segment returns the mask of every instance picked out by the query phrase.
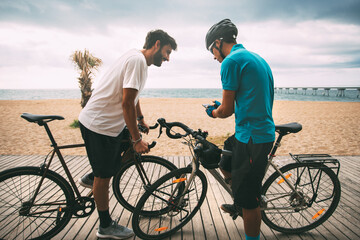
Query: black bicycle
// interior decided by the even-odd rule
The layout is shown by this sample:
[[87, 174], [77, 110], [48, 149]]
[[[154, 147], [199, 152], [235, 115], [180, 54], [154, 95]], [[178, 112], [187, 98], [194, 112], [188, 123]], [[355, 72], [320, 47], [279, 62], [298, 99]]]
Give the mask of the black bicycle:
[[[297, 123], [290, 123], [276, 126], [277, 139], [269, 156], [267, 171], [270, 164], [275, 170], [266, 180], [263, 184], [260, 205], [262, 213], [262, 220], [272, 229], [285, 233], [300, 233], [317, 227], [329, 218], [335, 210], [340, 200], [341, 190], [338, 175], [340, 166], [338, 160], [326, 154], [310, 154], [290, 155], [295, 162], [291, 163], [280, 168], [274, 163], [273, 159], [283, 137], [291, 133], [299, 132], [303, 127]], [[133, 213], [132, 226], [136, 235], [143, 239], [161, 239], [169, 236], [177, 231], [190, 221], [200, 208], [206, 196], [208, 183], [205, 175], [200, 168], [200, 164], [207, 169], [228, 193], [232, 196], [232, 192], [230, 187], [217, 169], [221, 154], [231, 155], [231, 151], [221, 150], [215, 145], [206, 140], [208, 133], [200, 130], [194, 131], [184, 124], [179, 122], [167, 122], [163, 119], [158, 119], [161, 129], [165, 127], [167, 136], [171, 138], [181, 138], [185, 139], [193, 156], [191, 163], [186, 167], [175, 170], [161, 177], [148, 188], [140, 199]], [[153, 216], [143, 215], [142, 211], [152, 211]]]
[[[89, 216], [95, 210], [95, 204], [91, 190], [86, 196], [82, 196], [61, 153], [61, 149], [84, 147], [84, 144], [79, 144], [58, 146], [47, 123], [54, 120], [63, 120], [63, 116], [53, 115], [36, 115], [25, 113], [20, 116], [28, 121], [44, 127], [51, 143], [52, 150], [46, 157], [40, 167], [30, 166], [18, 167], [0, 172], [0, 239], [49, 239], [61, 231], [67, 224], [73, 216], [81, 218]], [[120, 204], [130, 211], [133, 211], [138, 199], [151, 184], [163, 175], [176, 169], [175, 165], [163, 158], [147, 155], [143, 156], [134, 152], [129, 133], [122, 143], [126, 147], [123, 154], [121, 167], [113, 178], [112, 185], [113, 191]], [[68, 178], [69, 182], [62, 176], [49, 168], [56, 154]], [[152, 211], [144, 210], [142, 214], [152, 216]], [[153, 142], [149, 147], [153, 148], [157, 142]], [[155, 125], [152, 129], [158, 127]]]

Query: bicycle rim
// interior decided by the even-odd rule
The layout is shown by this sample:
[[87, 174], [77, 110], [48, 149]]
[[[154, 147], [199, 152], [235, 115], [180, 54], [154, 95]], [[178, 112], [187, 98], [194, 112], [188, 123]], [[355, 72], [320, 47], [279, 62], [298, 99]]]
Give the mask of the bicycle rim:
[[[120, 204], [133, 213], [133, 211], [139, 199], [145, 192], [144, 183], [140, 177], [139, 173], [135, 165], [135, 161], [127, 161], [121, 168], [113, 178], [113, 183], [112, 187], [115, 195]], [[146, 174], [151, 184], [167, 173], [171, 172], [173, 170], [178, 169], [175, 165], [165, 159], [159, 157], [153, 156], [141, 156], [141, 162]]]
[[41, 172], [39, 168], [35, 167], [20, 167], [4, 171], [0, 175], [0, 239], [48, 239], [55, 235], [64, 228], [71, 218], [72, 214], [70, 205], [74, 200], [74, 195], [68, 183], [59, 175], [53, 172], [49, 171], [40, 189], [33, 206], [29, 208], [29, 202], [33, 195], [38, 185], [41, 178]]
[[[301, 197], [294, 193], [277, 172], [270, 176], [263, 186], [263, 196], [265, 196], [265, 201], [267, 205], [267, 209], [262, 212], [263, 221], [272, 229], [285, 233], [299, 233], [311, 230], [326, 221], [332, 214], [339, 203], [341, 191], [339, 181], [335, 173], [329, 168], [323, 165], [317, 164], [312, 164], [295, 163], [284, 166], [281, 170], [286, 178], [295, 186], [297, 191], [301, 194]], [[312, 201], [317, 188], [317, 195], [315, 201]]]
[[[200, 170], [196, 172], [196, 174], [187, 191], [184, 191], [184, 187], [190, 179], [192, 168], [181, 168], [170, 173], [164, 176], [154, 183], [151, 187], [140, 199], [134, 211], [132, 222], [132, 224], [135, 234], [142, 239], [159, 239], [167, 237], [171, 235], [177, 231], [188, 222], [189, 222], [199, 209], [205, 199], [207, 188], [207, 181], [205, 176]], [[157, 216], [147, 216], [141, 215], [141, 211], [150, 211], [157, 212]]]

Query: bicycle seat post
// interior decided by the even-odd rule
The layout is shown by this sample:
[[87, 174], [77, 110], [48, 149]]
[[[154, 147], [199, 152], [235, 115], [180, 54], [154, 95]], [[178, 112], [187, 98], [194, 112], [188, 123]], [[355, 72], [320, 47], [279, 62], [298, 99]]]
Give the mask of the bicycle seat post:
[[280, 143], [283, 137], [283, 136], [287, 135], [291, 133], [296, 133], [302, 130], [302, 125], [298, 123], [294, 122], [292, 123], [284, 124], [275, 126], [275, 130], [279, 135], [271, 151], [269, 159], [271, 161], [272, 158], [275, 157], [275, 154], [277, 150], [281, 145]]
[[280, 143], [282, 139], [282, 138], [284, 135], [280, 133], [279, 132], [279, 136], [278, 136], [272, 149], [270, 154], [270, 158], [276, 157], [275, 156], [275, 154], [277, 150], [281, 145]]
[[45, 129], [50, 140], [52, 145], [51, 146], [55, 148], [53, 149], [57, 149], [57, 144], [53, 136], [47, 123], [48, 122], [43, 121], [39, 121], [38, 123], [40, 126], [44, 126]]

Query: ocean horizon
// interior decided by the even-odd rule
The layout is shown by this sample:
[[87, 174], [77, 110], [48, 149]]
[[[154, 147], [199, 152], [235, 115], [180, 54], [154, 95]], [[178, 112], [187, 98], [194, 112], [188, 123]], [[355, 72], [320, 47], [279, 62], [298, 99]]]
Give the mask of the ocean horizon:
[[[0, 100], [31, 100], [54, 99], [80, 99], [81, 96], [80, 89], [0, 89]], [[345, 96], [338, 96], [338, 90], [333, 89], [328, 92], [320, 89], [315, 92], [308, 90], [305, 92], [301, 90], [288, 92], [275, 90], [275, 100], [300, 101], [326, 101], [349, 102], [360, 102], [359, 93], [357, 90], [345, 90]], [[203, 88], [199, 89], [195, 88], [145, 88], [141, 94], [141, 98], [207, 98], [222, 99], [222, 89], [210, 88]]]

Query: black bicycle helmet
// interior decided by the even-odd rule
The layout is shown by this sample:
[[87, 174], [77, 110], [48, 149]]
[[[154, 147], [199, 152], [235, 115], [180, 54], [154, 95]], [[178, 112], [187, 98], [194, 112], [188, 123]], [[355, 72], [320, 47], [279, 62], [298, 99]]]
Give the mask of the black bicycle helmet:
[[210, 45], [216, 40], [221, 38], [226, 39], [231, 38], [236, 39], [238, 32], [237, 27], [232, 23], [230, 19], [224, 19], [219, 22], [213, 25], [209, 30], [206, 35], [206, 49], [209, 50]]

